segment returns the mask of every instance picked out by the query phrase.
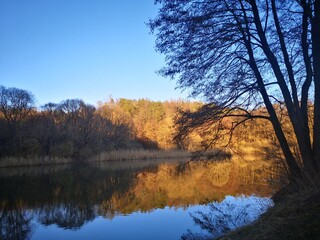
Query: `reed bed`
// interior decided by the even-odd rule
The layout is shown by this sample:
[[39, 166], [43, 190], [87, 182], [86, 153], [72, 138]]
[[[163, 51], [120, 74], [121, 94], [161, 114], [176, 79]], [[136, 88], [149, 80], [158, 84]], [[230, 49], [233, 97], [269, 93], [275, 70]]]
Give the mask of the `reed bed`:
[[69, 164], [74, 163], [74, 159], [71, 158], [53, 157], [46, 156], [44, 157], [30, 156], [28, 157], [5, 157], [0, 159], [0, 168], [8, 167], [12, 167], [33, 166], [48, 165]]
[[193, 154], [192, 152], [183, 151], [179, 150], [167, 150], [169, 151], [161, 150], [120, 150], [122, 151], [117, 151], [103, 152], [94, 157], [90, 158], [90, 161], [109, 161], [130, 160], [136, 160], [159, 159], [180, 158], [187, 158], [185, 157], [191, 158]]
[[[80, 158], [72, 158], [50, 157], [49, 156], [41, 157], [32, 156], [23, 158], [24, 157], [7, 157], [0, 159], [0, 168], [7, 167], [35, 166], [55, 165], [62, 164], [87, 163], [96, 162], [113, 161], [136, 160], [178, 159], [179, 158], [193, 158], [195, 155], [195, 153], [181, 150], [152, 150], [138, 149], [136, 150], [122, 150], [103, 152], [91, 157], [79, 159]], [[219, 156], [229, 156], [229, 154], [216, 149], [201, 154], [201, 157], [209, 159], [219, 154]]]

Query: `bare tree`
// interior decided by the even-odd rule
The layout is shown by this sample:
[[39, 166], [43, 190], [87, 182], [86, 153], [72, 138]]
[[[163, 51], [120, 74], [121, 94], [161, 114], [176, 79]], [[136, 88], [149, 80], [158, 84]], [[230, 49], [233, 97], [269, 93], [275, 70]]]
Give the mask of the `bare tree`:
[[3, 116], [6, 121], [9, 128], [10, 134], [12, 139], [13, 151], [16, 146], [16, 138], [17, 132], [19, 125], [27, 118], [30, 113], [34, 108], [34, 96], [29, 92], [25, 90], [14, 88], [6, 88], [0, 85], [0, 112]]
[[25, 120], [28, 115], [33, 108], [34, 110], [34, 96], [29, 92], [25, 90], [14, 88], [6, 88], [2, 86], [0, 86], [0, 111], [3, 115], [9, 125], [12, 125], [20, 121]]
[[[177, 78], [179, 87], [192, 89], [192, 96], [202, 96], [208, 103], [196, 113], [185, 113], [180, 121], [188, 130], [206, 124], [216, 124], [217, 130], [221, 129], [222, 120], [229, 117], [237, 117], [237, 121], [232, 124], [231, 130], [250, 119], [255, 118], [261, 118], [270, 120], [286, 160], [291, 175], [300, 175], [302, 169], [312, 172], [319, 172], [320, 168], [320, 13], [320, 0], [278, 0], [156, 0], [155, 3], [161, 6], [157, 17], [149, 22], [150, 29], [156, 36], [156, 49], [166, 56], [167, 66], [160, 71], [166, 77]], [[280, 117], [275, 108], [275, 104], [284, 105], [296, 137], [302, 164], [301, 164], [290, 148], [287, 137], [281, 124]], [[309, 102], [313, 102], [314, 108], [313, 118], [309, 117]], [[257, 110], [262, 107], [266, 108], [266, 113]]]

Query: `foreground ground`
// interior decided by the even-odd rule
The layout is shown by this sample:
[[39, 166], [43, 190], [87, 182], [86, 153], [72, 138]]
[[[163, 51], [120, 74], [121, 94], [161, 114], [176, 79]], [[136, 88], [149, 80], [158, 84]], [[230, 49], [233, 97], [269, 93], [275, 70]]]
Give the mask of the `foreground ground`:
[[266, 239], [271, 240], [282, 240], [286, 239], [290, 240], [311, 239], [320, 239], [320, 191], [319, 184], [315, 184], [311, 187], [309, 186], [305, 189], [299, 191], [299, 193], [283, 193], [275, 197], [275, 206], [266, 213], [253, 224], [236, 230], [231, 232], [225, 236], [220, 238], [220, 240], [262, 240]]

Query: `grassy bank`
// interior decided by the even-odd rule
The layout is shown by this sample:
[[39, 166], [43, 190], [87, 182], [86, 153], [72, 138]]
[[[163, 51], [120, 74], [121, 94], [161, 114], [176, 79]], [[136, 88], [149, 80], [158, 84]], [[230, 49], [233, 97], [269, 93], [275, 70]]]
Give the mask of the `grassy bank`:
[[254, 223], [231, 232], [218, 239], [223, 240], [280, 240], [320, 239], [320, 223], [319, 219], [320, 213], [320, 188], [313, 186], [295, 193], [282, 195], [280, 200], [276, 201], [275, 206], [270, 209], [264, 214]]
[[[111, 161], [134, 160], [148, 160], [163, 159], [186, 158], [190, 158], [190, 159], [194, 156], [193, 152], [184, 151], [180, 150], [146, 150], [141, 149], [137, 150], [122, 150], [105, 152], [98, 154], [98, 155], [83, 159], [71, 158], [49, 157], [50, 156], [40, 157], [32, 156], [27, 158], [19, 157], [7, 157], [0, 159], [0, 167], [9, 167], [32, 166], [49, 165], [66, 164], [81, 163], [98, 162]], [[219, 150], [212, 150], [201, 155], [205, 158], [210, 158], [217, 155], [219, 152], [219, 156], [224, 157], [230, 157], [229, 153], [222, 152]]]

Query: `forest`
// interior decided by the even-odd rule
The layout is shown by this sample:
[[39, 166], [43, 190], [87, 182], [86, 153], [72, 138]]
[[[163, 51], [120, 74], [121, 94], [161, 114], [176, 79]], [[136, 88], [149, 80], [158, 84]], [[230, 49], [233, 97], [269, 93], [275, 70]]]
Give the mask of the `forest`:
[[69, 99], [56, 103], [48, 103], [36, 109], [34, 95], [26, 90], [1, 86], [0, 91], [0, 157], [11, 156], [19, 157], [42, 156], [85, 158], [104, 151], [127, 149], [180, 149], [193, 150], [198, 140], [196, 136], [183, 141], [172, 141], [176, 130], [173, 125], [177, 109], [196, 109], [202, 104], [198, 102], [190, 102], [179, 100], [175, 101], [157, 102], [145, 99], [136, 100], [122, 99], [115, 100], [111, 98], [105, 102], [99, 102], [97, 107], [90, 105], [79, 99]]
[[70, 99], [64, 100], [59, 103], [47, 103], [39, 108], [35, 107], [35, 96], [26, 90], [1, 86], [0, 95], [0, 158], [10, 157], [21, 158], [43, 157], [83, 159], [94, 156], [100, 153], [115, 151], [146, 149], [159, 150], [180, 150], [193, 152], [207, 149], [232, 147], [233, 151], [244, 151], [249, 149], [256, 151], [262, 150], [266, 152], [268, 147], [276, 145], [276, 141], [269, 122], [261, 120], [253, 120], [243, 126], [239, 126], [233, 134], [231, 140], [229, 132], [234, 130], [232, 124], [232, 119], [223, 122], [224, 134], [220, 131], [220, 143], [215, 142], [214, 146], [210, 145], [211, 138], [215, 136], [214, 128], [210, 126], [180, 135], [179, 121], [185, 112], [194, 112], [204, 106], [201, 102], [177, 100], [158, 102], [145, 99], [133, 100], [121, 98], [117, 99], [111, 98], [107, 101], [98, 103], [96, 107], [86, 103], [79, 99]]

